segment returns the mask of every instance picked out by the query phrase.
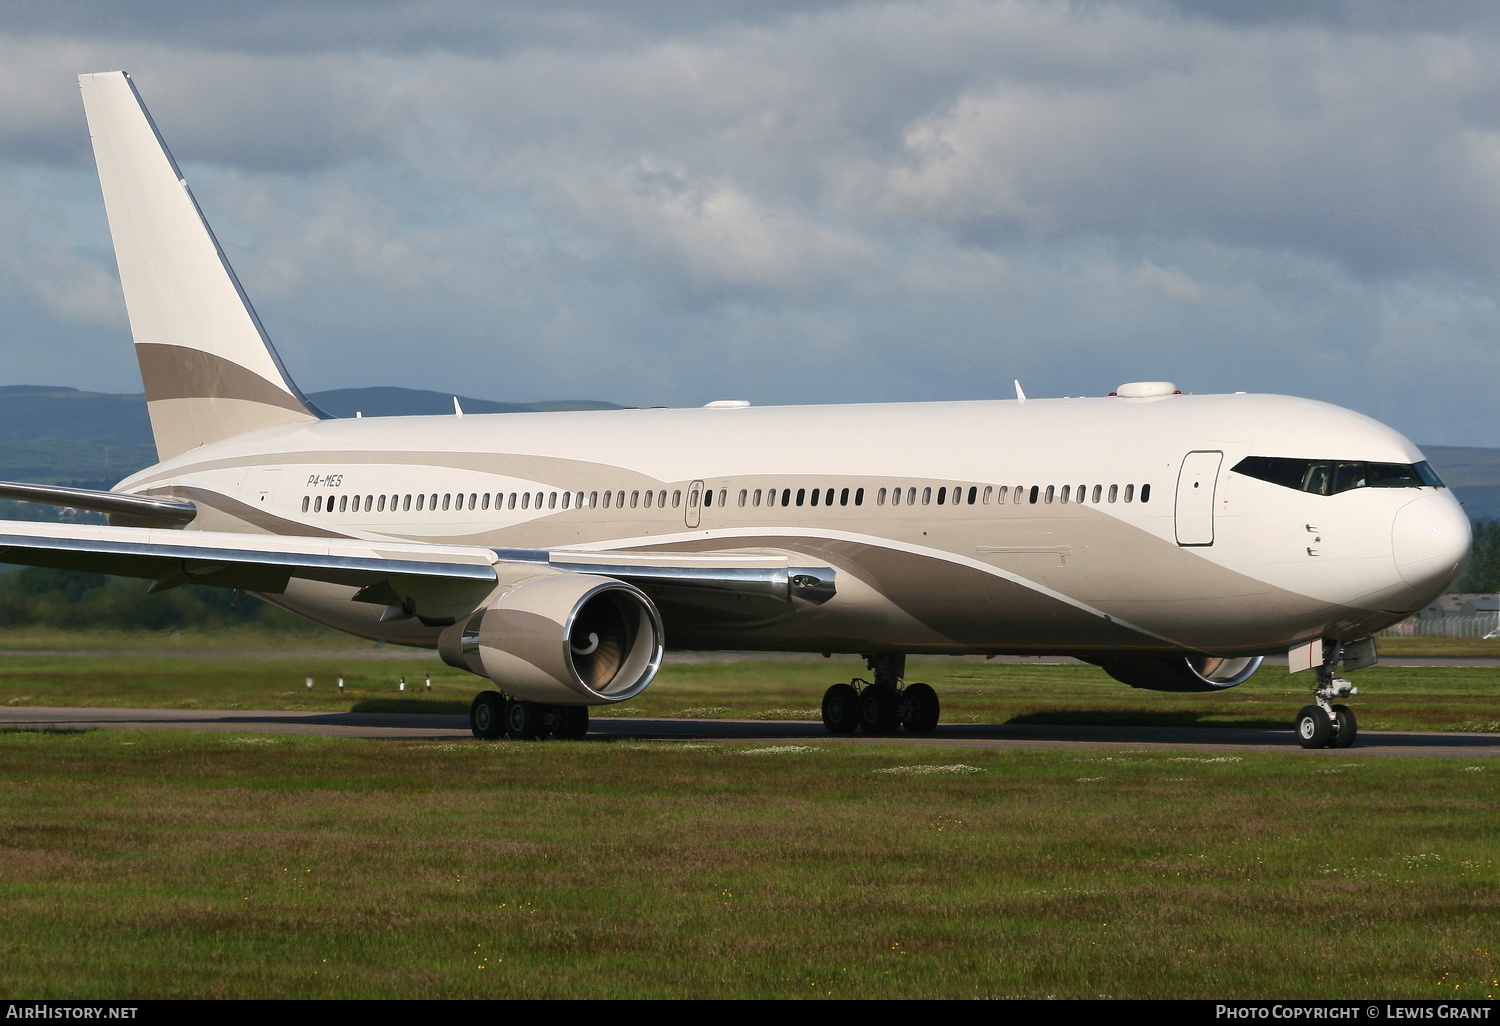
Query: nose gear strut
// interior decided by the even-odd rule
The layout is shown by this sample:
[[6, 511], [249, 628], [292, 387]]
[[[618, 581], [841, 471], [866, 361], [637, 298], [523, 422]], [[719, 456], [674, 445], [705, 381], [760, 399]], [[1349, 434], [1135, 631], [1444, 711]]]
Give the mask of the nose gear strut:
[[1303, 707], [1297, 715], [1294, 728], [1300, 746], [1307, 749], [1328, 747], [1347, 748], [1353, 745], [1357, 732], [1357, 723], [1353, 712], [1347, 705], [1333, 704], [1333, 700], [1358, 694], [1357, 689], [1349, 680], [1335, 675], [1334, 667], [1344, 661], [1344, 645], [1337, 640], [1324, 638], [1322, 642], [1322, 661], [1315, 669], [1314, 704]]

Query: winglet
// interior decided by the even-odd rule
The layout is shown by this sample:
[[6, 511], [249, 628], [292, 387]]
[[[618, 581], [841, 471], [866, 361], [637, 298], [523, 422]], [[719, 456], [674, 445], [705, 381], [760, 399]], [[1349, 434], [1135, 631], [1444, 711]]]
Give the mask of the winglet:
[[197, 447], [270, 426], [311, 421], [322, 417], [291, 381], [129, 76], [124, 71], [81, 75], [79, 79], [126, 304], [159, 457], [166, 459]]

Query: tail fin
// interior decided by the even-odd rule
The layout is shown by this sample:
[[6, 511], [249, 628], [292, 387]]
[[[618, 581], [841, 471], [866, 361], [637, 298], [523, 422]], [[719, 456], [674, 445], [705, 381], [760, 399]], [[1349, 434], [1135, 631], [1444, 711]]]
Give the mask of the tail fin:
[[292, 383], [129, 76], [122, 72], [81, 75], [79, 80], [158, 456], [164, 460], [196, 448], [267, 427], [312, 421], [323, 416]]

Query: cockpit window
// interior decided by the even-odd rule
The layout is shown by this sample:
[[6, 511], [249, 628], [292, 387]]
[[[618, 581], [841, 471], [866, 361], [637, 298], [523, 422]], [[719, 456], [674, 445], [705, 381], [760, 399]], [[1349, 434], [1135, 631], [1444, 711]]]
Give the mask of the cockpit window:
[[1392, 488], [1445, 487], [1439, 478], [1426, 461], [1411, 465], [1357, 461], [1313, 460], [1252, 456], [1244, 459], [1232, 469], [1236, 472], [1260, 480], [1297, 490], [1322, 495], [1331, 495], [1363, 487]]

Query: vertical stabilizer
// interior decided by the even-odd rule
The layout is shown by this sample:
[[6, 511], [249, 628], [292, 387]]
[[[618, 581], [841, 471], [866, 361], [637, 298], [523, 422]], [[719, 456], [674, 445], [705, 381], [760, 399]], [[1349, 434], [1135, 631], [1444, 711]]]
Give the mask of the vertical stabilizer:
[[271, 426], [311, 421], [321, 416], [290, 380], [196, 202], [127, 74], [120, 72], [81, 75], [79, 80], [158, 456], [164, 460], [201, 446]]

